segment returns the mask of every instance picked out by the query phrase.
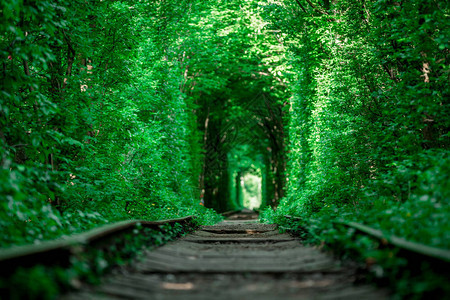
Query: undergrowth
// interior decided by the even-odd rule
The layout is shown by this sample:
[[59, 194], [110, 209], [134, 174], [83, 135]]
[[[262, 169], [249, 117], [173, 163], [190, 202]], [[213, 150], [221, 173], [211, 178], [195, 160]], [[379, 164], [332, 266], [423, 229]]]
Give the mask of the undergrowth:
[[[346, 260], [352, 260], [358, 262], [361, 268], [368, 272], [366, 277], [369, 282], [374, 282], [383, 286], [389, 286], [393, 292], [392, 299], [443, 299], [450, 294], [450, 288], [447, 283], [448, 273], [446, 262], [433, 260], [425, 260], [421, 257], [388, 245], [387, 241], [379, 240], [358, 232], [353, 228], [345, 227], [342, 222], [356, 221], [377, 228], [381, 228], [384, 234], [391, 235], [395, 232], [401, 232], [399, 228], [392, 230], [388, 226], [389, 222], [375, 223], [377, 219], [370, 214], [381, 215], [381, 212], [366, 211], [365, 219], [361, 213], [357, 219], [350, 209], [331, 207], [312, 215], [304, 215], [296, 214], [294, 219], [286, 217], [287, 213], [281, 209], [276, 211], [267, 209], [261, 213], [261, 221], [279, 224], [284, 231], [288, 231], [302, 238], [305, 243], [317, 245], [323, 250], [330, 251], [339, 258]], [[410, 225], [404, 224], [407, 231]], [[445, 241], [436, 244], [443, 245]], [[417, 230], [427, 230], [422, 228]]]
[[55, 299], [60, 295], [67, 292], [75, 291], [82, 286], [82, 282], [95, 285], [100, 283], [101, 276], [109, 272], [112, 268], [125, 265], [140, 255], [144, 250], [160, 246], [195, 229], [199, 225], [198, 220], [195, 220], [188, 224], [180, 224], [180, 223], [160, 225], [158, 229], [143, 228], [138, 225], [132, 232], [116, 237], [105, 246], [101, 248], [93, 247], [82, 252], [72, 256], [69, 267], [39, 265], [29, 268], [19, 268], [12, 274], [3, 278], [0, 282], [0, 293], [8, 299], [14, 300], [23, 299]]

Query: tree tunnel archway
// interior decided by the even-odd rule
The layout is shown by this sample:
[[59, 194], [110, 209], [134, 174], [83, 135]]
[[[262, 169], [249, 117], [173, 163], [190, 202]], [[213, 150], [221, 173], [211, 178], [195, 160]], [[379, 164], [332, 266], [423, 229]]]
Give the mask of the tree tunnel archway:
[[[285, 178], [285, 136], [283, 120], [285, 113], [281, 105], [262, 91], [251, 99], [234, 99], [235, 103], [226, 108], [222, 106], [208, 107], [209, 113], [204, 123], [205, 142], [204, 146], [205, 152], [204, 163], [200, 183], [205, 205], [220, 211], [224, 211], [241, 207], [256, 208], [267, 206], [276, 206], [283, 193]], [[260, 205], [248, 204], [250, 194], [259, 194]], [[259, 186], [256, 191], [254, 185], [244, 178], [253, 176]]]
[[202, 163], [198, 165], [194, 162], [192, 166], [193, 176], [198, 176], [198, 191], [206, 206], [222, 211], [233, 209], [240, 205], [233, 184], [236, 180], [237, 173], [250, 173], [250, 169], [239, 166], [231, 159], [239, 147], [246, 147], [252, 151], [253, 162], [260, 156], [260, 167], [263, 204], [275, 206], [283, 195], [283, 189], [285, 181], [285, 139], [287, 135], [284, 124], [289, 94], [283, 73], [288, 68], [285, 64], [283, 37], [278, 32], [270, 29], [262, 16], [264, 11], [256, 2], [238, 1], [222, 1], [195, 7], [203, 12], [196, 14], [189, 24], [193, 32], [202, 32], [201, 36], [194, 34], [185, 40], [180, 40], [179, 62], [184, 72], [185, 81], [181, 87], [182, 92], [188, 97], [198, 130], [192, 133], [193, 139], [191, 143], [193, 152], [198, 151]]

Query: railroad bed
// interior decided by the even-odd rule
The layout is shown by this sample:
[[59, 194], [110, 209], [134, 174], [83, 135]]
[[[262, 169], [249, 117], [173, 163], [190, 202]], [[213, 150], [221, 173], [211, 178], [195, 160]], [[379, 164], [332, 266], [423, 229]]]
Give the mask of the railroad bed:
[[339, 261], [315, 248], [302, 245], [299, 240], [288, 234], [280, 234], [274, 225], [260, 224], [253, 220], [244, 220], [240, 217], [225, 221], [214, 226], [205, 226], [191, 234], [147, 253], [130, 267], [117, 269], [114, 273], [105, 277], [99, 286], [84, 286], [79, 292], [66, 295], [62, 299], [222, 299], [381, 299], [388, 298], [387, 292], [372, 286], [354, 284], [357, 276], [355, 267], [343, 265]]

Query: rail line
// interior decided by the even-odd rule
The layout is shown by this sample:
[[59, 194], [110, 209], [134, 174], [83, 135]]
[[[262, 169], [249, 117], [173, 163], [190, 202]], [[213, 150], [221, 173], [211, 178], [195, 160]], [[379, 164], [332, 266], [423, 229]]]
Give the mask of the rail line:
[[88, 249], [95, 248], [101, 249], [109, 245], [114, 241], [120, 240], [124, 235], [140, 228], [146, 228], [158, 230], [163, 225], [185, 224], [190, 224], [194, 221], [194, 216], [187, 216], [187, 217], [165, 220], [156, 221], [136, 220], [127, 220], [101, 226], [93, 229], [86, 232], [55, 240], [47, 241], [34, 245], [16, 246], [6, 249], [0, 249], [0, 275], [9, 275], [16, 269], [20, 267], [31, 267], [35, 265], [59, 265], [64, 267], [70, 265], [70, 258]]
[[[334, 221], [334, 224], [341, 225], [346, 227], [351, 228], [361, 233], [376, 239], [384, 246], [393, 246], [410, 253], [421, 256], [421, 257], [438, 261], [444, 264], [447, 269], [450, 262], [450, 251], [442, 248], [433, 247], [416, 242], [409, 241], [403, 238], [393, 235], [387, 234], [380, 230], [371, 227], [366, 225], [355, 222]], [[286, 215], [285, 218], [295, 221], [300, 221], [301, 218]]]
[[203, 226], [194, 232], [145, 254], [124, 272], [119, 272], [103, 277], [100, 285], [93, 287], [85, 287], [76, 292], [64, 296], [63, 300], [100, 299], [208, 299], [226, 300], [231, 299], [369, 299], [387, 299], [387, 291], [373, 286], [355, 283], [355, 269], [351, 266], [342, 265], [340, 261], [314, 247], [304, 246], [298, 238], [286, 233], [280, 233], [276, 224], [262, 224], [258, 222], [256, 212], [245, 210], [225, 213], [227, 220], [213, 226]]
[[[110, 298], [141, 299], [204, 299], [208, 298], [223, 299], [235, 298], [240, 299], [254, 298], [263, 299], [285, 298], [294, 299], [333, 299], [338, 298], [387, 299], [390, 292], [388, 290], [356, 282], [360, 275], [353, 264], [347, 265], [314, 247], [303, 245], [299, 239], [286, 233], [280, 234], [276, 224], [258, 224], [257, 212], [245, 211], [226, 212], [227, 220], [213, 226], [203, 226], [191, 234], [151, 251], [146, 251], [140, 259], [118, 272], [101, 276], [101, 285], [93, 286], [83, 284], [75, 291], [62, 295], [62, 299]], [[108, 249], [113, 244], [123, 246], [130, 234], [146, 240], [145, 229], [160, 230], [165, 226], [179, 224], [192, 228], [195, 224], [193, 215], [183, 218], [151, 222], [142, 220], [125, 221], [107, 225], [63, 239], [47, 242], [37, 245], [16, 247], [0, 251], [0, 275], [9, 274], [19, 267], [31, 267], [37, 264], [64, 266], [70, 266], [71, 258], [94, 249], [102, 251]], [[376, 239], [384, 246], [393, 246], [413, 254], [424, 256], [438, 263], [444, 271], [447, 267], [450, 259], [450, 251], [430, 247], [385, 234], [381, 231], [355, 222], [335, 222], [336, 225], [351, 228], [356, 232]], [[286, 218], [294, 222], [302, 219], [286, 215]]]

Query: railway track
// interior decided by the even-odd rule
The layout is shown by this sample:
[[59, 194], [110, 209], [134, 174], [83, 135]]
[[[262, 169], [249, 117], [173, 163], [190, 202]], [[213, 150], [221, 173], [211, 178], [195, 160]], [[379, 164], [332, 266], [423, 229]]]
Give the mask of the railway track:
[[6, 249], [0, 249], [0, 299], [53, 299], [55, 295], [55, 290], [64, 291], [79, 285], [79, 278], [99, 276], [116, 264], [118, 260], [128, 260], [144, 245], [148, 247], [156, 246], [169, 239], [196, 228], [195, 218], [191, 216], [181, 218], [157, 221], [133, 220], [118, 222], [102, 226], [86, 232], [68, 237], [50, 241], [46, 241], [36, 245], [17, 246]]
[[[398, 248], [409, 253], [421, 256], [423, 260], [426, 259], [438, 261], [441, 266], [445, 266], [446, 264], [450, 263], [450, 252], [449, 250], [433, 247], [428, 246], [420, 243], [408, 241], [409, 240], [392, 235], [386, 234], [379, 230], [372, 228], [372, 227], [355, 222], [350, 222], [336, 221], [333, 223], [347, 227], [378, 240], [385, 246], [390, 245]], [[297, 221], [301, 222], [301, 218], [294, 217], [287, 215], [286, 218], [290, 220]]]
[[146, 253], [128, 268], [116, 269], [114, 273], [104, 278], [99, 286], [85, 286], [78, 292], [65, 295], [62, 299], [73, 300], [84, 299], [260, 299], [386, 299], [388, 293], [373, 286], [356, 284], [358, 275], [354, 267], [346, 265], [313, 247], [304, 246], [298, 239], [288, 234], [279, 234], [276, 225], [262, 224], [257, 223], [257, 214], [246, 212], [228, 214], [228, 220], [213, 226], [203, 226], [193, 233]]
[[[344, 263], [314, 247], [303, 245], [299, 239], [287, 233], [281, 234], [275, 225], [257, 223], [257, 214], [251, 211], [227, 212], [227, 220], [214, 226], [203, 226], [194, 232], [153, 250], [147, 250], [130, 264], [114, 268], [112, 272], [101, 277], [99, 285], [82, 283], [76, 285], [76, 290], [60, 295], [60, 299], [76, 300], [81, 299], [228, 299], [335, 299], [389, 299], [389, 291], [361, 283], [361, 276], [356, 265]], [[16, 268], [29, 268], [38, 263], [52, 266], [69, 267], [74, 258], [92, 249], [100, 253], [126, 247], [130, 235], [143, 238], [146, 244], [152, 246], [144, 229], [156, 232], [178, 227], [192, 228], [193, 216], [184, 218], [156, 222], [134, 221], [121, 222], [96, 229], [67, 239], [44, 243], [37, 246], [29, 246], [0, 251], [0, 272], [2, 276], [13, 273]], [[405, 246], [407, 251], [411, 251], [412, 245], [393, 237], [387, 237], [360, 224], [340, 224], [348, 227], [399, 247]], [[444, 262], [440, 265], [448, 268], [447, 251], [431, 252], [430, 260]], [[424, 255], [427, 249], [421, 248], [417, 255]], [[296, 220], [292, 217], [288, 217], [292, 221]]]
[[[382, 231], [360, 223], [335, 220], [332, 223], [335, 230], [340, 232], [341, 237], [333, 240], [328, 239], [326, 243], [336, 255], [350, 256], [354, 259], [365, 262], [367, 271], [371, 271], [376, 278], [386, 286], [390, 286], [397, 298], [413, 299], [450, 299], [450, 251], [446, 249], [433, 247], [390, 234], [388, 231]], [[281, 227], [295, 235], [299, 233], [308, 235], [309, 233], [303, 219], [286, 215], [289, 226]], [[371, 240], [370, 247], [358, 246], [358, 241], [364, 240]]]

